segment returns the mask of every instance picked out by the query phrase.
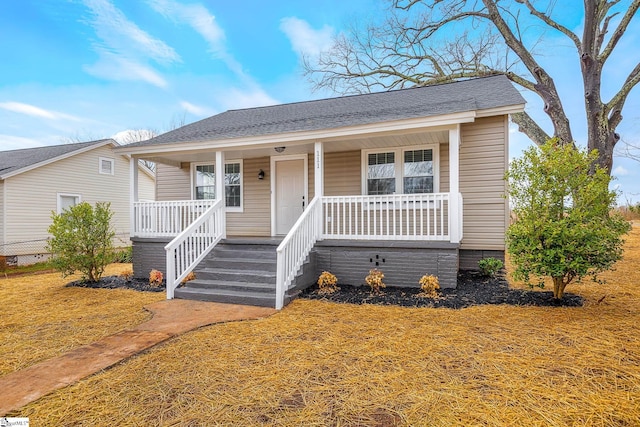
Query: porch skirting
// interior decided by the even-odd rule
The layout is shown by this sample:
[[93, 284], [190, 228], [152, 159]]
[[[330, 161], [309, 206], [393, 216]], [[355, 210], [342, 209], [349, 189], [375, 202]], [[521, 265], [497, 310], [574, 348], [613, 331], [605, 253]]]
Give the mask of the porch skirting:
[[441, 288], [455, 288], [457, 284], [457, 277], [459, 261], [459, 245], [446, 242], [383, 241], [325, 240], [317, 243], [315, 248], [317, 269], [319, 273], [325, 270], [337, 275], [340, 284], [360, 285], [365, 284], [365, 278], [371, 268], [381, 269], [385, 275], [384, 282], [387, 286], [408, 287], [419, 287], [419, 279], [426, 274], [437, 275]]
[[153, 269], [159, 270], [165, 274], [166, 264], [166, 252], [164, 248], [174, 237], [158, 238], [149, 238], [131, 237], [132, 245], [132, 256], [133, 274], [135, 278], [143, 278], [148, 279], [150, 271]]

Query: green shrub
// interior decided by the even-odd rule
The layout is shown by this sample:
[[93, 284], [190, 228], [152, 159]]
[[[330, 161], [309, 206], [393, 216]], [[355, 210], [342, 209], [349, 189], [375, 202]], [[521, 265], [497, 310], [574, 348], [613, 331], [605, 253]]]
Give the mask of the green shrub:
[[62, 273], [63, 277], [73, 274], [78, 270], [82, 275], [82, 280], [90, 282], [97, 282], [103, 274], [105, 268], [113, 259], [113, 240], [115, 233], [110, 224], [113, 213], [110, 209], [110, 203], [98, 202], [93, 208], [89, 203], [83, 202], [59, 214], [52, 213], [53, 223], [49, 226], [48, 230], [52, 237], [47, 244], [47, 250], [53, 254], [49, 264]]
[[132, 261], [132, 247], [130, 246], [128, 247], [120, 248], [115, 250], [114, 253], [113, 262], [116, 263], [131, 263]]
[[499, 259], [490, 257], [482, 259], [478, 262], [478, 266], [480, 271], [483, 276], [488, 277], [494, 278], [497, 274], [504, 266], [503, 262]]
[[614, 211], [617, 194], [609, 188], [611, 178], [607, 171], [594, 165], [598, 152], [588, 153], [570, 146], [559, 146], [554, 139], [543, 146], [526, 149], [523, 157], [512, 161], [506, 177], [509, 183], [509, 194], [516, 220], [511, 224], [507, 232], [507, 247], [515, 268], [514, 277], [529, 283], [530, 276], [537, 276], [541, 285], [544, 277], [550, 277], [554, 284], [554, 298], [562, 299], [566, 285], [587, 275], [597, 280], [598, 274], [609, 269], [622, 257], [624, 241], [621, 237], [631, 229], [630, 224]]

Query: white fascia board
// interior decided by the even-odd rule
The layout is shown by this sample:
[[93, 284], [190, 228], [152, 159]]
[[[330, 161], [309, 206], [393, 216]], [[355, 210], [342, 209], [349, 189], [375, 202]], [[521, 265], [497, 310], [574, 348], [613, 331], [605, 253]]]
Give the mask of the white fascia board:
[[518, 113], [524, 111], [525, 104], [519, 104], [515, 105], [493, 108], [491, 109], [479, 110], [476, 112], [478, 118], [482, 117], [486, 117], [502, 115]]
[[361, 125], [339, 128], [294, 132], [217, 140], [151, 145], [135, 147], [123, 146], [116, 149], [117, 153], [128, 153], [138, 155], [183, 151], [209, 150], [216, 149], [230, 149], [251, 146], [266, 146], [291, 142], [314, 141], [351, 137], [367, 134], [447, 126], [463, 123], [473, 122], [477, 116], [475, 111], [466, 112], [430, 117], [424, 117]]
[[17, 170], [11, 172], [4, 175], [0, 175], [0, 179], [3, 180], [19, 174], [24, 173], [37, 168], [83, 153], [109, 144], [114, 146], [114, 148], [120, 146], [117, 142], [111, 139], [108, 139], [100, 143], [69, 152], [59, 156], [48, 159], [38, 163], [33, 164]]

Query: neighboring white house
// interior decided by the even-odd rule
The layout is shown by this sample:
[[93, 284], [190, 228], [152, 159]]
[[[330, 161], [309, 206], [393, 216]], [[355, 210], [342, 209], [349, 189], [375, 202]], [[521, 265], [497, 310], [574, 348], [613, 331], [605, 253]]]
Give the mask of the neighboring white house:
[[[131, 174], [129, 156], [115, 153], [111, 150], [119, 144], [111, 139], [86, 142], [0, 152], [0, 261], [12, 264], [29, 264], [46, 258], [45, 247], [52, 212], [60, 212], [65, 208], [81, 202], [109, 202], [114, 213], [112, 224], [123, 245], [128, 245], [130, 218], [129, 185]], [[155, 173], [139, 164], [138, 185], [140, 197], [147, 200], [155, 200]]]

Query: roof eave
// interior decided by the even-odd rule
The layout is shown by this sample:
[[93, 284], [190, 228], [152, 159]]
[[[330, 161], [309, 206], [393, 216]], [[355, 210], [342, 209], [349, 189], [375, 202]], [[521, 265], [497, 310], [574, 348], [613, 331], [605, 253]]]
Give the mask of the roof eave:
[[292, 142], [311, 141], [323, 140], [377, 133], [456, 125], [456, 124], [473, 122], [477, 116], [478, 111], [470, 111], [427, 117], [423, 117], [351, 126], [338, 128], [282, 133], [223, 139], [215, 139], [199, 141], [185, 141], [173, 143], [155, 144], [134, 147], [122, 146], [113, 150], [118, 153], [129, 154], [134, 156], [154, 153], [166, 153], [178, 151], [218, 148], [230, 149], [244, 146], [259, 145], [268, 145]]
[[17, 169], [2, 175], [0, 175], [0, 180], [5, 180], [12, 177], [46, 165], [95, 149], [110, 144], [115, 148], [120, 145], [114, 140], [110, 139], [106, 139], [101, 142], [84, 147], [52, 158]]

